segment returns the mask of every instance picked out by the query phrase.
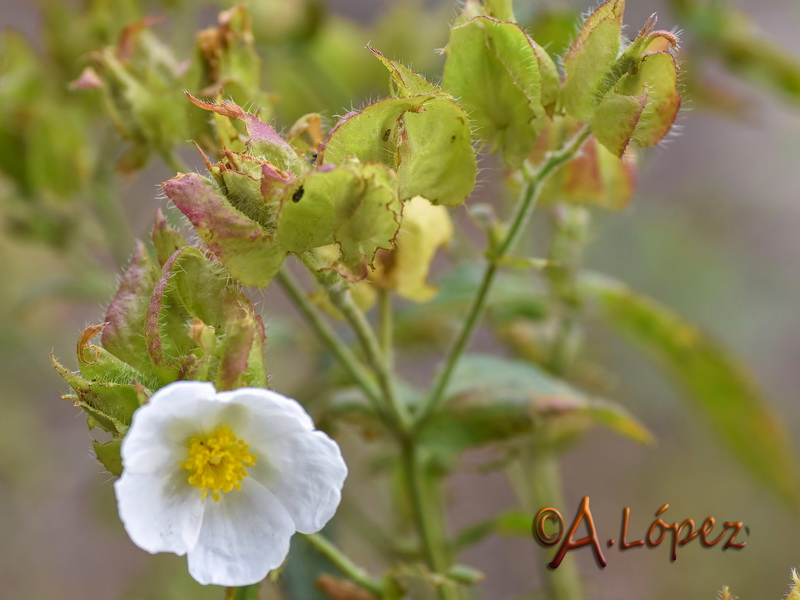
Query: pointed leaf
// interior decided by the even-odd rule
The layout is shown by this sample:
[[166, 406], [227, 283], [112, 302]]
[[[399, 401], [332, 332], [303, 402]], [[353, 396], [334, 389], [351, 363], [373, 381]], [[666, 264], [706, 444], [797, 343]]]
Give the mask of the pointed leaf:
[[432, 419], [425, 433], [431, 443], [448, 446], [454, 450], [500, 441], [532, 432], [547, 419], [571, 416], [582, 416], [604, 425], [639, 442], [647, 443], [653, 440], [646, 428], [621, 406], [608, 401], [592, 398], [568, 384], [553, 377], [532, 364], [488, 355], [473, 354], [461, 357], [446, 393], [449, 399], [440, 414]]
[[665, 307], [614, 280], [596, 275], [583, 277], [580, 283], [582, 292], [597, 303], [610, 323], [638, 343], [664, 366], [667, 372], [679, 382], [694, 406], [702, 412], [731, 450], [754, 475], [796, 507], [800, 497], [798, 486], [798, 470], [785, 428], [751, 377], [738, 362], [714, 341]]

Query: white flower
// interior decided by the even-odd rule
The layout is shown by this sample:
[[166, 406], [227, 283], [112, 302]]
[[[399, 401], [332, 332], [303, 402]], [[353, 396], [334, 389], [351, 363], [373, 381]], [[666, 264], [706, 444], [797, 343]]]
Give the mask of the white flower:
[[296, 401], [265, 389], [249, 388], [217, 393], [212, 383], [176, 382], [157, 391], [135, 414], [121, 448], [124, 473], [115, 485], [120, 517], [134, 544], [151, 553], [168, 552], [187, 556], [190, 575], [202, 584], [241, 586], [256, 583], [281, 564], [288, 553], [290, 538], [295, 532], [312, 533], [319, 531], [336, 512], [347, 470], [338, 445], [321, 431], [316, 431], [309, 415]]

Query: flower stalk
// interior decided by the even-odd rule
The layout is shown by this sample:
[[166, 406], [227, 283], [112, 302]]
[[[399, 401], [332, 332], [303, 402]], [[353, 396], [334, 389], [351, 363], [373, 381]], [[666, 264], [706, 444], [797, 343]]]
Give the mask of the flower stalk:
[[487, 257], [488, 261], [483, 274], [481, 282], [463, 325], [446, 356], [434, 380], [430, 393], [423, 402], [415, 416], [416, 425], [421, 425], [441, 406], [446, 390], [459, 359], [468, 346], [484, 311], [500, 263], [517, 244], [534, 211], [537, 199], [543, 185], [550, 176], [577, 154], [583, 144], [590, 137], [591, 131], [587, 125], [559, 151], [550, 154], [535, 172], [527, 163], [523, 167], [522, 172], [526, 180], [526, 184], [523, 190], [510, 226], [505, 236], [496, 249], [490, 252]]

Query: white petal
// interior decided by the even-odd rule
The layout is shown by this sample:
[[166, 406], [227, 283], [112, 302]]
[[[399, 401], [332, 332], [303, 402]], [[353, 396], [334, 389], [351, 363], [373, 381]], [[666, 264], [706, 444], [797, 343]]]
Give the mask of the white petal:
[[269, 571], [281, 565], [289, 550], [290, 539], [294, 532], [293, 521], [280, 502], [270, 491], [251, 478], [243, 480], [241, 490], [235, 490], [223, 495], [218, 502], [208, 501], [197, 545], [188, 552], [189, 571], [193, 578], [202, 584], [212, 584], [224, 586], [243, 586], [258, 582], [265, 578]]
[[272, 438], [302, 431], [311, 431], [315, 428], [311, 418], [302, 406], [297, 401], [270, 390], [258, 388], [242, 388], [232, 391], [219, 393], [217, 397], [233, 404], [244, 406], [249, 409], [249, 413], [237, 424], [230, 424], [242, 437], [249, 445], [254, 435]]
[[130, 429], [122, 442], [121, 449], [124, 472], [155, 473], [176, 468], [178, 463], [185, 459], [187, 440], [198, 431], [197, 416], [199, 412], [206, 412], [213, 404], [215, 389], [211, 383], [189, 382], [177, 382], [164, 387], [153, 394], [147, 403], [135, 411]]
[[341, 490], [347, 474], [347, 468], [338, 445], [322, 431], [312, 431], [277, 437], [263, 441], [263, 446], [251, 446], [261, 458], [262, 466], [258, 461], [250, 473], [253, 478], [260, 479], [275, 495], [293, 518], [296, 529], [303, 533], [313, 533], [322, 529], [335, 513], [341, 498]]
[[180, 555], [184, 554], [195, 545], [203, 519], [203, 508], [204, 502], [200, 497], [200, 492], [188, 484], [185, 472], [172, 471], [166, 474], [146, 474], [134, 473], [126, 470], [115, 484], [119, 514], [128, 534], [136, 545], [150, 553], [165, 552], [172, 552]]

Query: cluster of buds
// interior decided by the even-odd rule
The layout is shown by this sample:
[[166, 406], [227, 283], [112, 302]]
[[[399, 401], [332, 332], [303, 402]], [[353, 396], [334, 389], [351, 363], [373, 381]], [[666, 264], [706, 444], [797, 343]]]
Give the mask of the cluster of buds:
[[[114, 475], [121, 471], [119, 444], [130, 426], [133, 413], [157, 390], [176, 380], [212, 381], [217, 389], [224, 390], [247, 386], [263, 387], [267, 384], [264, 363], [265, 334], [262, 322], [253, 305], [230, 279], [220, 264], [190, 245], [159, 213], [153, 231], [152, 239], [156, 261], [151, 260], [145, 245], [139, 242], [107, 311], [104, 323], [86, 328], [77, 343], [79, 373], [73, 373], [52, 359], [57, 371], [75, 392], [67, 397], [88, 414], [90, 428], [99, 427], [112, 435], [113, 439], [105, 444], [93, 443], [98, 458]], [[91, 344], [92, 339], [100, 333], [101, 345]]]
[[[417, 216], [408, 222], [442, 224], [449, 232], [449, 219], [433, 208], [437, 205], [461, 204], [474, 188], [477, 169], [468, 116], [450, 95], [417, 74], [373, 51], [391, 73], [394, 95], [344, 116], [325, 138], [322, 134], [317, 115], [307, 115], [291, 128], [285, 140], [273, 128], [232, 102], [220, 104], [189, 98], [196, 105], [229, 120], [222, 160], [214, 164], [205, 157], [209, 178], [195, 173], [180, 174], [164, 184], [165, 193], [192, 223], [203, 241], [235, 279], [247, 285], [266, 286], [274, 277], [288, 253], [301, 254], [335, 245], [336, 253], [329, 266], [352, 281], [365, 280], [378, 250], [392, 250], [396, 247], [406, 207], [414, 205]], [[385, 284], [391, 280], [387, 266], [377, 280]], [[242, 132], [234, 129], [234, 123], [244, 124]], [[449, 239], [448, 232], [433, 247]]]

